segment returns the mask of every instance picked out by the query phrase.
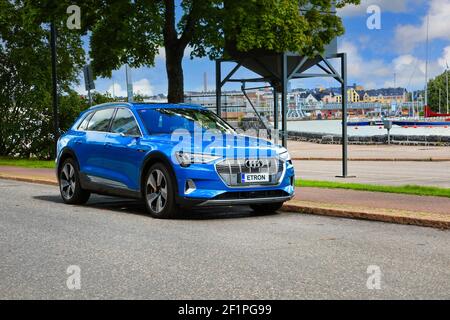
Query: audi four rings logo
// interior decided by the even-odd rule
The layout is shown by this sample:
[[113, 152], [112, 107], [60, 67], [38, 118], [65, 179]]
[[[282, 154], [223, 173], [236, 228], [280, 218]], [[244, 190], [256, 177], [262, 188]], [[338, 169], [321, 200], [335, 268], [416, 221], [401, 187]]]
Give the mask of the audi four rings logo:
[[254, 169], [263, 167], [264, 164], [262, 160], [247, 160], [245, 161], [245, 165], [247, 168], [251, 168]]

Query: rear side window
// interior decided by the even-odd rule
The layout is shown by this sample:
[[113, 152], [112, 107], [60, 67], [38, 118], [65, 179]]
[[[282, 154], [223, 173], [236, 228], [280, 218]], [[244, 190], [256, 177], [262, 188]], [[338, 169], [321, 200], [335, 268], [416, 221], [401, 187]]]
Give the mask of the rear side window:
[[89, 121], [93, 114], [92, 112], [88, 114], [84, 119], [80, 125], [79, 124], [78, 130], [85, 131], [87, 128]]
[[111, 132], [116, 133], [121, 133], [126, 135], [135, 136], [140, 136], [140, 131], [134, 117], [130, 111], [126, 109], [120, 108], [122, 109], [118, 109], [115, 117], [112, 123], [111, 128]]
[[108, 130], [109, 124], [113, 114], [114, 110], [115, 109], [104, 109], [102, 110], [96, 111], [89, 121], [88, 125], [86, 130], [90, 131], [94, 131], [107, 132]]

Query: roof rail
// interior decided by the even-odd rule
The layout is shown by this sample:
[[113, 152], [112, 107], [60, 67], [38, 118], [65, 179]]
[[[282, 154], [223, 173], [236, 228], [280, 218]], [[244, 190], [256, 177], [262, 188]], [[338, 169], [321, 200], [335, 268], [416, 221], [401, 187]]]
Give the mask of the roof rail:
[[100, 104], [93, 106], [88, 109], [91, 109], [100, 107], [113, 106], [132, 106], [132, 104], [127, 102], [109, 102], [101, 104]]

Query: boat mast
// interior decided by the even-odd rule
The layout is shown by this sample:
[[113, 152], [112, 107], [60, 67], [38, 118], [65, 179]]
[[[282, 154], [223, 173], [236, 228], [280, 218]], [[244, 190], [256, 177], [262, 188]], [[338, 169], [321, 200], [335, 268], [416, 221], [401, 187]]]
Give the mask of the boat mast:
[[427, 24], [426, 43], [426, 59], [425, 78], [425, 106], [428, 107], [428, 68], [429, 50], [429, 15], [427, 15]]

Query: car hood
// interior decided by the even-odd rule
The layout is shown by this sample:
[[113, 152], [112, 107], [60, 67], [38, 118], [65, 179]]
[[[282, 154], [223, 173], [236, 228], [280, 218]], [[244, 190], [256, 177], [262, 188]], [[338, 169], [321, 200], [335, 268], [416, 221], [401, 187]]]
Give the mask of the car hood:
[[147, 136], [145, 140], [153, 144], [169, 144], [173, 150], [180, 151], [218, 155], [226, 157], [273, 157], [287, 150], [283, 147], [265, 139], [237, 134], [229, 134], [217, 135], [213, 137], [205, 135], [192, 136], [186, 135], [160, 134]]

